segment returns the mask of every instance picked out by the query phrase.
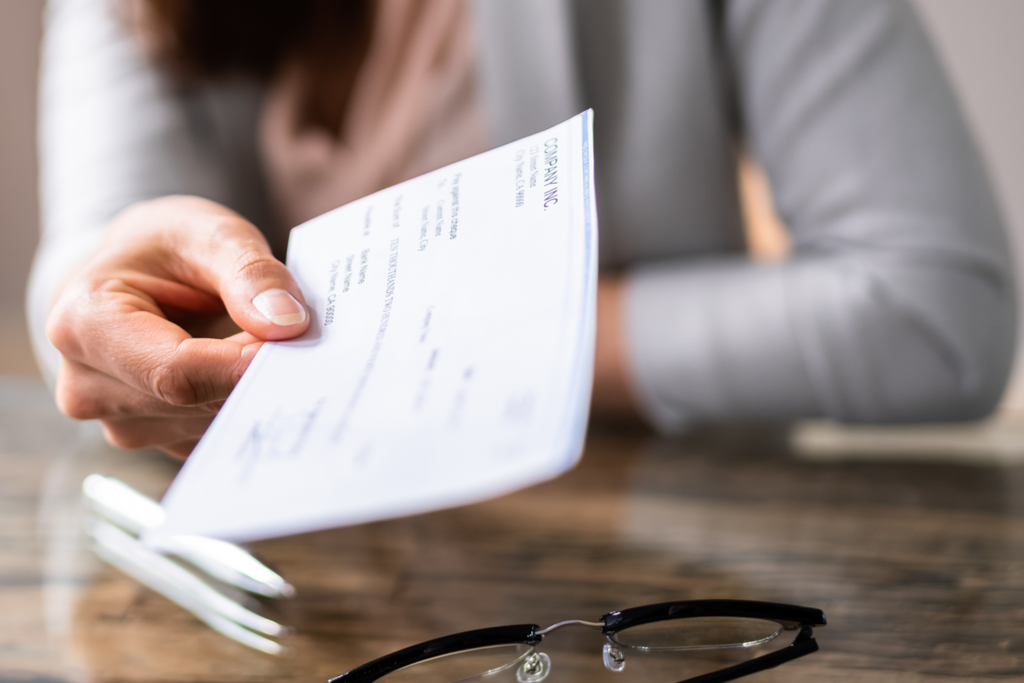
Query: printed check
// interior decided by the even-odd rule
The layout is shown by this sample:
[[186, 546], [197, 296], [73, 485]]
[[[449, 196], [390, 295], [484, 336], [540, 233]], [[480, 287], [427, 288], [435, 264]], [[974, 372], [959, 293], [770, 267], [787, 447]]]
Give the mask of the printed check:
[[592, 113], [588, 111], [551, 129], [392, 187], [327, 213], [292, 230], [287, 261], [306, 298], [312, 320], [309, 331], [297, 340], [265, 344], [164, 497], [167, 522], [146, 536], [154, 545], [171, 535], [194, 534], [241, 542], [390, 518], [479, 501], [555, 477], [574, 466], [582, 451], [592, 385], [597, 273], [597, 218], [593, 178]]

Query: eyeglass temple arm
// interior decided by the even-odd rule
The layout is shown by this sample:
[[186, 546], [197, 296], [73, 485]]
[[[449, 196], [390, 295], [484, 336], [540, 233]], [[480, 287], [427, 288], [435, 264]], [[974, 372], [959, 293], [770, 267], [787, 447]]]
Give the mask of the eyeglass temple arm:
[[819, 648], [813, 636], [812, 626], [804, 625], [797, 637], [790, 645], [785, 648], [727, 668], [680, 681], [679, 683], [723, 683], [778, 666], [784, 663], [817, 651]]

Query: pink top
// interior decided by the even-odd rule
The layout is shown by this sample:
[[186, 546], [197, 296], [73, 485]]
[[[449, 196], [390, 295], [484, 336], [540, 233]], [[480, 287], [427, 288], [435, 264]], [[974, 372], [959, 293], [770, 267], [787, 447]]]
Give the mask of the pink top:
[[482, 104], [477, 85], [475, 44], [469, 12], [464, 0], [380, 0], [376, 3], [370, 46], [355, 82], [339, 137], [333, 137], [323, 130], [297, 127], [300, 82], [298, 72], [286, 69], [268, 88], [259, 131], [263, 163], [278, 218], [286, 229], [358, 198], [485, 150], [487, 139]]

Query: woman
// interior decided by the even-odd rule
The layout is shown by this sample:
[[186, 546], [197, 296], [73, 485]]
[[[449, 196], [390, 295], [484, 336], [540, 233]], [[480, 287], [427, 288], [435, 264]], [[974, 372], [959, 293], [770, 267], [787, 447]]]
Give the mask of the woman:
[[[1012, 277], [1001, 221], [979, 158], [931, 46], [910, 7], [901, 0], [738, 0], [699, 2], [380, 0], [368, 3], [243, 3], [153, 0], [109, 8], [92, 0], [53, 0], [49, 13], [41, 96], [44, 231], [29, 295], [36, 345], [45, 366], [57, 373], [57, 404], [72, 417], [102, 420], [109, 441], [125, 447], [155, 446], [187, 456], [263, 340], [292, 338], [308, 325], [301, 293], [279, 260], [287, 229], [307, 218], [390, 184], [543, 128], [593, 106], [602, 237], [594, 408], [603, 413], [640, 415], [659, 430], [675, 432], [703, 419], [824, 417], [871, 422], [971, 419], [989, 413], [1000, 396], [1011, 362], [1015, 321]], [[790, 233], [793, 251], [785, 262], [765, 266], [745, 259], [733, 150], [743, 144], [767, 171], [777, 209]], [[243, 331], [224, 340], [201, 328], [225, 310]]]

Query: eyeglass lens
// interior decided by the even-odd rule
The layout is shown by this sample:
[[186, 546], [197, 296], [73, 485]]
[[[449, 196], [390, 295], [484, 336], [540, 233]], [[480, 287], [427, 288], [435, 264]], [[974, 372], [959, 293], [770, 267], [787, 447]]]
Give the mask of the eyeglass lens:
[[530, 657], [535, 654], [533, 646], [524, 644], [510, 644], [467, 650], [419, 662], [391, 673], [380, 679], [376, 683], [463, 683], [487, 677], [488, 683], [502, 681], [516, 681], [517, 670], [531, 664]]
[[750, 647], [768, 642], [781, 633], [782, 627], [778, 622], [751, 618], [750, 617], [698, 617], [663, 621], [638, 625], [618, 632], [611, 637], [611, 641], [628, 648], [647, 650], [681, 650]]
[[[634, 674], [671, 675], [680, 673], [680, 666], [686, 664], [670, 653], [686, 651], [719, 651], [731, 648], [750, 648], [770, 642], [781, 633], [784, 627], [775, 621], [738, 617], [694, 617], [643, 624], [626, 629], [608, 637], [616, 645], [606, 644], [602, 656], [604, 673], [616, 674], [626, 668], [626, 659], [631, 661], [629, 668]], [[377, 683], [463, 683], [483, 679], [488, 683], [539, 683], [546, 678], [551, 666], [549, 656], [525, 644], [495, 646], [464, 651], [423, 661], [396, 671], [380, 679]], [[567, 670], [586, 669], [586, 663], [575, 662]]]

